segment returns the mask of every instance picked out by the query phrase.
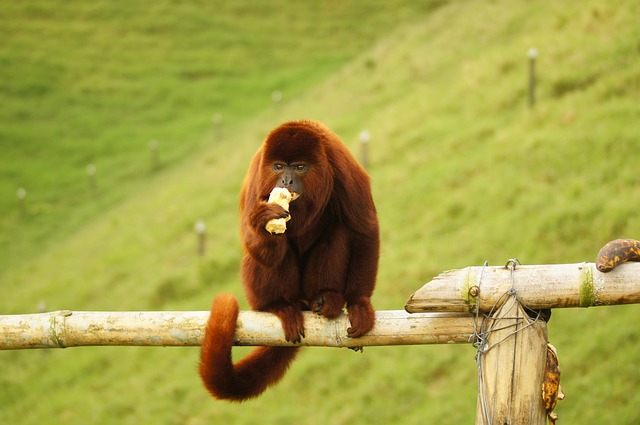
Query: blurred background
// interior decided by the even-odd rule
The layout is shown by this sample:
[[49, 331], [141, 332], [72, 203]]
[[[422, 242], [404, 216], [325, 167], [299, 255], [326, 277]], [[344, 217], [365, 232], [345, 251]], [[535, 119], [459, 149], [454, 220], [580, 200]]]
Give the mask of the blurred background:
[[[337, 132], [370, 173], [381, 224], [382, 252], [374, 305], [379, 309], [402, 309], [410, 294], [443, 270], [483, 264], [501, 265], [515, 256], [524, 264], [592, 262], [602, 244], [619, 237], [640, 238], [638, 153], [640, 149], [640, 4], [636, 1], [414, 1], [410, 0], [290, 2], [286, 1], [37, 1], [1, 3], [0, 20], [0, 315], [59, 310], [207, 310], [216, 292], [234, 292], [247, 309], [239, 278], [240, 249], [237, 218], [237, 196], [248, 162], [270, 129], [288, 119], [318, 119]], [[367, 347], [362, 355], [345, 349], [305, 348], [282, 382], [245, 406], [215, 401], [204, 391], [197, 374], [198, 348], [107, 347], [0, 352], [0, 421], [4, 423], [197, 424], [211, 423], [348, 424], [474, 423], [477, 388], [475, 353], [472, 345]], [[556, 409], [562, 424], [640, 423], [640, 305], [554, 311], [549, 327], [550, 341], [558, 348], [565, 398]]]

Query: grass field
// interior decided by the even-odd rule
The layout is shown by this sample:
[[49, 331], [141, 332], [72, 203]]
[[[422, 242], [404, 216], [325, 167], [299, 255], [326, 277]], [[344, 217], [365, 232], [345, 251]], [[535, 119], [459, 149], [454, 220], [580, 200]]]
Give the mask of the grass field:
[[[193, 2], [174, 7], [172, 1], [157, 2], [152, 8], [145, 2], [131, 2], [126, 8], [107, 2], [37, 2], [4, 4], [0, 32], [4, 42], [0, 54], [0, 91], [4, 105], [1, 112], [0, 147], [3, 153], [0, 163], [0, 211], [6, 211], [1, 220], [0, 247], [9, 247], [0, 260], [0, 270], [31, 254], [33, 247], [54, 243], [111, 205], [119, 203], [146, 185], [153, 170], [149, 142], [157, 139], [161, 170], [213, 144], [222, 144], [220, 137], [245, 124], [247, 118], [273, 106], [272, 92], [281, 91], [284, 105], [301, 91], [326, 77], [373, 43], [378, 33], [430, 7], [430, 2], [418, 6], [402, 0], [363, 14], [359, 2], [331, 2], [312, 7], [281, 1], [265, 3]], [[15, 191], [25, 188], [28, 227], [21, 216]], [[92, 192], [85, 170], [91, 164], [95, 165], [98, 195]]]
[[[640, 237], [640, 188], [635, 151], [639, 151], [640, 35], [638, 2], [440, 2], [395, 2], [255, 3], [187, 3], [35, 2], [6, 4], [0, 12], [0, 121], [0, 288], [0, 313], [33, 313], [43, 301], [49, 310], [206, 310], [214, 294], [226, 290], [243, 298], [238, 276], [237, 194], [247, 163], [267, 131], [286, 119], [315, 118], [331, 126], [358, 155], [358, 135], [364, 128], [371, 132], [369, 167], [382, 228], [382, 255], [374, 305], [379, 309], [401, 309], [410, 294], [441, 271], [516, 257], [526, 264], [592, 261], [601, 245], [615, 237]], [[0, 352], [0, 419], [7, 423], [234, 423], [472, 423], [475, 417], [476, 371], [472, 346], [368, 347], [362, 355], [345, 350], [306, 348], [281, 384], [243, 407], [214, 401], [204, 391], [196, 375], [197, 349], [119, 347]], [[549, 336], [559, 352], [566, 398], [556, 409], [563, 424], [605, 423], [638, 424], [640, 372], [635, 363], [640, 354], [639, 307], [627, 306], [553, 312]], [[537, 105], [528, 108], [528, 48], [538, 48]], [[208, 225], [208, 253], [198, 257], [193, 225], [200, 218]], [[148, 142], [159, 140], [159, 168], [152, 168]], [[85, 169], [96, 164], [96, 190], [91, 188]], [[20, 186], [28, 192], [22, 212], [15, 194]], [[213, 128], [212, 115], [222, 115], [222, 128]], [[271, 94], [281, 90], [283, 100], [274, 105]]]

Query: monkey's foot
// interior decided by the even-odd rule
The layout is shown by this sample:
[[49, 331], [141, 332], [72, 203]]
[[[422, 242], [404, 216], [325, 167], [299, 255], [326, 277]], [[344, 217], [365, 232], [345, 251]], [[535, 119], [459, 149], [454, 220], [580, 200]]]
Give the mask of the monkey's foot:
[[310, 309], [314, 312], [330, 319], [336, 318], [340, 315], [345, 304], [345, 300], [341, 293], [329, 290], [321, 292], [313, 297], [309, 305]]
[[299, 343], [305, 335], [304, 328], [304, 320], [300, 306], [297, 304], [281, 304], [264, 310], [276, 314], [281, 321], [286, 341], [295, 343]]
[[375, 312], [368, 298], [361, 298], [358, 302], [347, 305], [348, 314], [351, 325], [347, 330], [348, 337], [355, 338], [359, 337], [371, 330], [375, 323]]

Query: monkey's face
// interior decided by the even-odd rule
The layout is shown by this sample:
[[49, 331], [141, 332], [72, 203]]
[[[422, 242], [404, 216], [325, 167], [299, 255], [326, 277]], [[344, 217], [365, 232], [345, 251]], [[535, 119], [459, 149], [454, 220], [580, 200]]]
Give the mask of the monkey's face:
[[304, 182], [305, 176], [309, 168], [308, 164], [302, 162], [298, 162], [290, 164], [278, 161], [271, 164], [271, 166], [274, 176], [274, 187], [280, 187], [288, 189], [292, 194], [292, 200], [297, 199], [304, 191]]

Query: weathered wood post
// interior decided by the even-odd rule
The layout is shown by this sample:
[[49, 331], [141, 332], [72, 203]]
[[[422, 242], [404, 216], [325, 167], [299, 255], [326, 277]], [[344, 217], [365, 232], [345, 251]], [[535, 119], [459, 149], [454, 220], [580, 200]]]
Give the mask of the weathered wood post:
[[547, 326], [544, 321], [530, 319], [524, 309], [544, 310], [553, 308], [584, 307], [640, 303], [640, 264], [622, 264], [610, 273], [601, 273], [594, 264], [585, 262], [576, 264], [526, 265], [515, 268], [478, 266], [444, 272], [415, 292], [406, 303], [405, 308], [409, 313], [442, 312], [473, 314], [476, 318], [476, 343], [478, 347], [478, 378], [477, 425], [505, 425], [526, 424], [541, 425], [545, 423], [547, 414], [553, 425], [555, 402], [564, 398], [559, 383], [559, 373], [557, 355], [547, 340]]
[[485, 318], [483, 322], [483, 333], [487, 337], [479, 344], [477, 357], [478, 367], [478, 395], [476, 415], [476, 425], [515, 425], [519, 424], [538, 425], [546, 425], [546, 409], [541, 392], [544, 376], [547, 353], [547, 325], [541, 320], [530, 319], [515, 296], [511, 294], [493, 316]]

